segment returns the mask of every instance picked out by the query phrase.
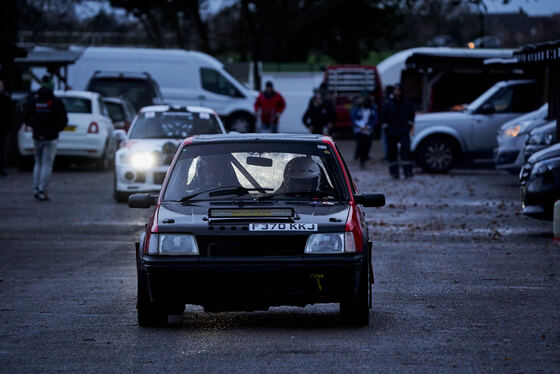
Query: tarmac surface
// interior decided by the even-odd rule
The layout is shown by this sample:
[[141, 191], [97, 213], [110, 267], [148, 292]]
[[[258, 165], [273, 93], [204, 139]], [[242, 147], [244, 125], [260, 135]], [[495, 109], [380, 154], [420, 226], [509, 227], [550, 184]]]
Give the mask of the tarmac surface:
[[284, 372], [560, 372], [560, 247], [552, 243], [552, 224], [530, 219], [521, 215], [517, 177], [493, 170], [457, 169], [446, 175], [428, 175], [418, 172], [414, 179], [391, 180], [376, 143], [367, 170], [360, 170], [352, 159], [354, 143], [342, 140], [341, 145], [360, 192], [385, 192], [387, 207], [366, 209], [374, 243], [373, 264], [375, 272], [374, 301], [369, 327], [349, 328], [340, 322], [337, 304], [273, 308], [267, 312], [205, 313], [198, 307], [189, 305], [182, 316], [172, 316], [168, 328], [139, 328], [136, 321], [136, 276], [133, 243], [139, 237], [150, 211], [130, 209], [112, 199], [112, 173], [68, 168], [54, 172], [50, 202], [37, 202], [31, 194], [31, 172], [15, 172], [0, 181], [0, 301], [0, 373], [30, 372]]

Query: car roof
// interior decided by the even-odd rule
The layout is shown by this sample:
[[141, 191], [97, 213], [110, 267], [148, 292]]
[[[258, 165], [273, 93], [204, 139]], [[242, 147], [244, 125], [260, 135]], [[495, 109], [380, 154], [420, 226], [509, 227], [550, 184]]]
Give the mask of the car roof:
[[265, 133], [246, 133], [240, 134], [231, 133], [227, 134], [205, 135], [196, 135], [185, 140], [185, 143], [198, 143], [231, 142], [238, 142], [242, 141], [245, 142], [276, 141], [295, 143], [309, 142], [310, 143], [324, 142], [334, 144], [331, 138], [327, 136], [316, 134], [279, 133], [275, 134]]
[[513, 85], [524, 84], [535, 83], [535, 81], [534, 80], [526, 79], [524, 80], [508, 80], [500, 81], [495, 84], [495, 86], [508, 86]]
[[100, 95], [96, 92], [87, 91], [75, 90], [55, 90], [53, 94], [57, 97], [78, 97], [90, 99], [94, 99]]
[[176, 111], [185, 111], [197, 113], [202, 113], [217, 114], [214, 110], [210, 108], [198, 106], [182, 106], [160, 105], [151, 105], [153, 106], [148, 106], [140, 108], [140, 113], [144, 113], [149, 111], [152, 112], [166, 112], [171, 110]]

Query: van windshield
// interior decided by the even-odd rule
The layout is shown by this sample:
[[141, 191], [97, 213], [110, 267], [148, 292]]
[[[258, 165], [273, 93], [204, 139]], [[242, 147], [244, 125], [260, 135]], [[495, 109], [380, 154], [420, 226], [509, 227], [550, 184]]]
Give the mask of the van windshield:
[[175, 112], [162, 112], [148, 111], [141, 114], [136, 120], [131, 130], [129, 139], [150, 138], [166, 138], [181, 139], [200, 134], [218, 134], [223, 132], [215, 116], [209, 113]]

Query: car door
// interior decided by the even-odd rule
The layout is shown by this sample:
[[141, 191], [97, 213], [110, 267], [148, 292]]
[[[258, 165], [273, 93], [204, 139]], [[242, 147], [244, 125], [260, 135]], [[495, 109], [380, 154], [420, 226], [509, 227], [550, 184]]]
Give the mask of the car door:
[[202, 89], [199, 98], [199, 105], [214, 109], [219, 114], [228, 114], [227, 109], [231, 104], [233, 100], [237, 100], [244, 97], [242, 93], [223, 75], [216, 69], [208, 67], [200, 67], [200, 84]]
[[473, 120], [473, 134], [474, 158], [492, 158], [494, 148], [498, 147], [496, 140], [498, 129], [506, 122], [523, 114], [519, 112], [520, 108], [519, 101], [523, 95], [519, 87], [523, 85], [516, 85], [512, 86], [507, 86], [502, 88], [498, 91], [479, 107], [475, 112]]

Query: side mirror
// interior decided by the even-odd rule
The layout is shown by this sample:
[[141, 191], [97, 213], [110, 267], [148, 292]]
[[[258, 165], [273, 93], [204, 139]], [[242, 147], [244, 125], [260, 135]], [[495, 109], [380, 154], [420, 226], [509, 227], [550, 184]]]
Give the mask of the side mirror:
[[384, 194], [361, 194], [357, 195], [354, 195], [354, 198], [357, 204], [363, 205], [365, 207], [381, 207], [385, 205], [385, 198]]
[[115, 137], [119, 143], [126, 139], [126, 131], [125, 131], [121, 129], [116, 129], [118, 130], [114, 130], [114, 133]]
[[479, 112], [481, 114], [491, 114], [495, 113], [495, 106], [487, 103], [485, 104], [484, 104], [480, 107]]
[[155, 196], [148, 194], [136, 193], [138, 194], [133, 194], [129, 196], [128, 201], [128, 206], [131, 208], [145, 208], [143, 209], [149, 208], [154, 205], [157, 199], [157, 195]]

